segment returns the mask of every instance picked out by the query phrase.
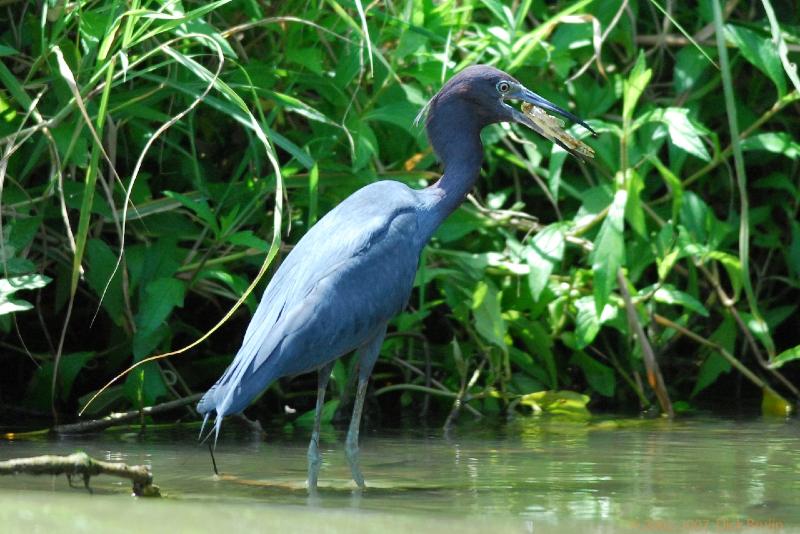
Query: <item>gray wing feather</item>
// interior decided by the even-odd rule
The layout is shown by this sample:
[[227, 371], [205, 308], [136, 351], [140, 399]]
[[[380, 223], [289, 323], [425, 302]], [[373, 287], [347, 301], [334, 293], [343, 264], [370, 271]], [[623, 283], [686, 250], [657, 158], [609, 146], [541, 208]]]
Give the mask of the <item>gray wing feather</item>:
[[208, 391], [198, 405], [198, 412], [216, 411], [218, 416], [240, 412], [276, 378], [311, 370], [356, 348], [404, 307], [411, 289], [421, 247], [425, 244], [419, 242], [416, 196], [407, 186], [396, 182], [377, 182], [358, 191], [326, 215], [305, 235], [280, 266], [267, 288], [246, 332], [243, 343], [234, 360], [217, 383]]

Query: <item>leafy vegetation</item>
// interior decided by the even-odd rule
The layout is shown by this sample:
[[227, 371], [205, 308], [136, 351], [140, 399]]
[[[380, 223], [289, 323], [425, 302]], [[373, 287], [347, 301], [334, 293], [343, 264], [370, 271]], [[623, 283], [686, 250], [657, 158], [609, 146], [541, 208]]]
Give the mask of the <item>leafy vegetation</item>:
[[[229, 363], [273, 266], [317, 219], [354, 190], [377, 179], [394, 179], [423, 188], [441, 171], [414, 117], [449, 75], [470, 64], [491, 62], [545, 97], [587, 119], [600, 136], [586, 139], [598, 156], [586, 166], [526, 129], [501, 124], [486, 130], [484, 174], [469, 201], [444, 223], [423, 256], [410, 307], [394, 321], [375, 375], [373, 394], [385, 414], [405, 409], [453, 416], [462, 408], [481, 415], [510, 409], [583, 411], [586, 405], [618, 409], [687, 409], [708, 398], [726, 405], [739, 396], [783, 414], [798, 397], [796, 360], [800, 357], [797, 313], [800, 272], [798, 77], [799, 22], [787, 3], [702, 0], [698, 6], [642, 0], [408, 2], [260, 2], [256, 0], [11, 2], [0, 12], [0, 186], [2, 249], [0, 403], [12, 412], [74, 415], [107, 380], [150, 355], [182, 348], [217, 325], [215, 333], [189, 353], [140, 365], [96, 399], [86, 413], [148, 405], [205, 390]], [[298, 406], [300, 415], [313, 406], [314, 378], [283, 379], [264, 395], [252, 413], [283, 417], [283, 405]], [[354, 361], [337, 362], [326, 418], [349, 403]], [[233, 309], [259, 271], [267, 273], [237, 311]]]

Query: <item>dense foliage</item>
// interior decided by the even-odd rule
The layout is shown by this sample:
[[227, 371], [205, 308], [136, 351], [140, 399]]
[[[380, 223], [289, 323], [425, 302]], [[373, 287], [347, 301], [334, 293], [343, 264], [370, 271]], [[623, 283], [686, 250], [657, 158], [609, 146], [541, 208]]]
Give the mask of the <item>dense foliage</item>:
[[[441, 172], [414, 117], [448, 77], [469, 64], [490, 63], [512, 74], [528, 87], [586, 119], [601, 135], [589, 139], [579, 126], [568, 130], [596, 149], [596, 161], [585, 165], [523, 127], [499, 125], [486, 129], [484, 174], [469, 201], [443, 225], [424, 254], [411, 304], [394, 322], [376, 371], [370, 401], [385, 413], [432, 411], [443, 416], [461, 405], [476, 413], [580, 407], [586, 393], [597, 406], [619, 409], [690, 407], [703, 399], [753, 399], [781, 410], [798, 397], [796, 361], [800, 354], [797, 312], [800, 281], [800, 129], [797, 118], [800, 83], [792, 66], [800, 46], [799, 14], [789, 1], [683, 3], [648, 0], [378, 2], [222, 0], [214, 2], [128, 0], [11, 2], [0, 7], [0, 186], [3, 275], [0, 284], [0, 402], [11, 415], [61, 413], [71, 418], [107, 380], [149, 355], [185, 347], [218, 323], [247, 290], [265, 260], [273, 262], [252, 294], [216, 332], [191, 352], [139, 366], [90, 405], [89, 414], [146, 405], [199, 392], [210, 386], [232, 358], [272, 268], [315, 220], [356, 189], [378, 179], [395, 179], [423, 188]], [[283, 417], [285, 404], [306, 412], [314, 401], [314, 377], [281, 380], [262, 397], [253, 413]], [[353, 361], [337, 362], [327, 416], [350, 394]]]

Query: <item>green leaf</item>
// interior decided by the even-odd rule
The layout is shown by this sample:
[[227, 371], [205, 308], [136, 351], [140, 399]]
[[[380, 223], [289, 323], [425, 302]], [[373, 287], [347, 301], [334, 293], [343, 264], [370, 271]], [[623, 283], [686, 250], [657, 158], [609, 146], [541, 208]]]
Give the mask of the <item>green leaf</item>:
[[715, 260], [722, 264], [728, 274], [731, 285], [734, 291], [734, 298], [738, 298], [742, 288], [744, 275], [742, 269], [741, 263], [738, 257], [731, 254], [719, 251], [711, 251], [707, 254], [707, 258]]
[[6, 56], [19, 55], [19, 51], [9, 46], [0, 44], [0, 57]]
[[795, 279], [800, 282], [800, 224], [796, 221], [791, 221], [791, 242], [786, 253], [787, 255], [787, 262], [791, 271], [794, 275]]
[[114, 272], [114, 277], [106, 290], [108, 280], [114, 270], [117, 258], [105, 242], [99, 239], [91, 239], [87, 244], [86, 256], [87, 262], [87, 268], [85, 278], [90, 287], [99, 298], [105, 289], [102, 305], [113, 322], [120, 326], [124, 323], [124, 301], [122, 283], [122, 270], [126, 266], [122, 266]]
[[245, 230], [243, 231], [235, 232], [227, 237], [226, 241], [236, 245], [243, 246], [265, 252], [269, 251], [269, 243], [259, 237], [251, 230]]
[[180, 4], [168, 4], [171, 8], [168, 16], [161, 16], [157, 18], [167, 18], [167, 22], [157, 26], [152, 30], [146, 33], [141, 32], [133, 37], [133, 43], [125, 43], [126, 48], [148, 40], [160, 34], [171, 30], [203, 16], [215, 10], [219, 7], [230, 2], [232, 0], [218, 0], [203, 5], [186, 13], [182, 13]]
[[[109, 412], [118, 401], [124, 397], [124, 385], [120, 384], [110, 387], [98, 395], [89, 407], [85, 410], [84, 415], [94, 415], [103, 414]], [[78, 400], [78, 407], [82, 411], [91, 398], [98, 392], [93, 391], [82, 396]]]
[[437, 240], [443, 243], [449, 243], [457, 240], [475, 231], [486, 227], [490, 225], [491, 221], [486, 218], [481, 216], [468, 206], [462, 206], [456, 210], [439, 226], [434, 235]]
[[[321, 413], [321, 422], [326, 425], [332, 421], [340, 402], [337, 398], [324, 403]], [[315, 416], [315, 410], [313, 409], [304, 413], [295, 420], [294, 423], [299, 426], [311, 426], [314, 424]]]
[[136, 317], [137, 327], [141, 330], [152, 331], [167, 319], [175, 306], [182, 307], [185, 293], [185, 284], [181, 281], [174, 278], [159, 278], [147, 285], [144, 294], [144, 298]]
[[625, 208], [625, 218], [632, 229], [641, 237], [647, 239], [647, 229], [640, 195], [644, 187], [644, 182], [641, 175], [633, 169], [628, 169], [628, 187], [627, 185], [628, 196]]
[[[698, 371], [697, 380], [689, 397], [694, 397], [704, 389], [715, 382], [721, 374], [727, 373], [731, 370], [732, 366], [728, 360], [722, 356], [715, 350], [707, 349], [708, 356], [703, 363]], [[732, 353], [737, 334], [736, 324], [730, 314], [726, 314], [724, 319], [717, 329], [712, 333], [710, 340], [718, 344], [729, 352]]]
[[81, 370], [90, 359], [94, 356], [95, 352], [79, 352], [77, 353], [69, 354], [62, 357], [59, 363], [58, 382], [61, 398], [65, 400], [69, 398], [74, 382]]
[[795, 346], [782, 352], [774, 358], [770, 365], [773, 368], [778, 368], [791, 361], [795, 360], [800, 359], [800, 345]]
[[653, 70], [646, 68], [644, 50], [639, 53], [636, 63], [631, 71], [629, 77], [623, 82], [623, 120], [627, 122], [631, 120], [635, 108], [638, 101], [651, 78]]
[[520, 400], [520, 404], [531, 407], [535, 413], [545, 413], [563, 416], [584, 418], [590, 415], [589, 411], [586, 407], [591, 397], [573, 391], [541, 391], [522, 396]]
[[689, 397], [693, 397], [710, 385], [714, 383], [721, 374], [729, 372], [732, 367], [729, 361], [717, 353], [711, 353], [701, 365], [697, 375], [697, 381]]
[[29, 274], [10, 278], [4, 278], [0, 279], [0, 315], [33, 309], [33, 305], [26, 301], [10, 298], [13, 294], [20, 290], [29, 290], [41, 288], [48, 284], [52, 279], [46, 276], [38, 274]]
[[124, 385], [124, 391], [126, 398], [135, 406], [140, 407], [155, 405], [159, 399], [168, 396], [168, 391], [158, 367], [158, 362], [153, 361], [140, 366], [129, 374]]
[[705, 161], [709, 161], [710, 157], [706, 148], [702, 141], [701, 136], [707, 133], [707, 130], [688, 116], [689, 110], [684, 108], [669, 107], [664, 111], [664, 120], [668, 128], [670, 140], [674, 145], [695, 156]]
[[594, 298], [598, 313], [604, 308], [616, 283], [617, 271], [625, 262], [625, 245], [623, 236], [624, 222], [624, 215], [627, 198], [627, 191], [619, 190], [615, 195], [606, 217], [594, 242], [594, 248], [590, 256], [594, 275]]
[[[558, 385], [557, 368], [554, 354], [552, 350], [553, 344], [552, 336], [539, 321], [530, 321], [522, 316], [508, 322], [513, 331], [513, 337], [522, 341], [525, 346], [524, 356], [517, 355], [511, 350], [512, 361], [525, 371], [555, 389]], [[536, 356], [543, 363], [544, 367], [534, 364], [532, 356]]]
[[740, 143], [743, 151], [764, 151], [782, 155], [792, 160], [796, 160], [800, 154], [800, 143], [796, 142], [787, 132], [767, 132], [748, 137]]
[[502, 308], [500, 303], [502, 298], [502, 293], [495, 288], [490, 282], [483, 281], [479, 281], [473, 295], [473, 302], [472, 306], [476, 329], [481, 336], [491, 343], [505, 351], [506, 347], [505, 337], [507, 328], [505, 321], [502, 316]]
[[674, 69], [673, 82], [673, 86], [676, 93], [681, 93], [698, 88], [708, 69], [710, 63], [698, 49], [686, 46], [681, 48], [677, 53]]
[[660, 108], [647, 113], [638, 118], [636, 122], [637, 127], [649, 122], [656, 122], [664, 124], [668, 128], [670, 142], [680, 149], [705, 161], [709, 161], [710, 157], [701, 136], [708, 135], [709, 131], [695, 119], [690, 117], [688, 108], [669, 107], [667, 108]]
[[775, 85], [780, 97], [786, 95], [786, 79], [777, 48], [770, 37], [763, 36], [753, 31], [743, 27], [727, 24], [725, 28], [725, 35], [740, 51], [746, 60], [771, 79]]
[[[677, 289], [673, 286], [669, 284], [663, 284], [656, 289], [653, 298], [658, 302], [673, 305], [679, 305], [687, 309], [695, 312], [705, 317], [709, 317], [709, 312], [700, 301], [691, 295]], [[639, 295], [645, 295], [654, 290], [654, 285], [639, 291]]]
[[673, 222], [678, 223], [683, 194], [683, 185], [681, 180], [655, 156], [652, 156], [647, 159], [656, 167], [670, 190], [672, 197], [672, 209], [671, 214]]
[[[58, 399], [64, 401], [68, 401], [74, 382], [81, 370], [94, 355], [94, 352], [79, 352], [62, 355], [59, 364], [57, 395]], [[41, 409], [49, 409], [51, 405], [52, 379], [54, 366], [53, 362], [47, 362], [36, 370], [29, 385], [26, 397], [30, 407]]]
[[217, 219], [205, 198], [192, 198], [176, 192], [170, 191], [165, 191], [164, 195], [179, 202], [193, 212], [212, 229], [216, 236], [219, 232], [219, 227]]
[[570, 361], [581, 368], [587, 381], [592, 388], [602, 395], [608, 397], [613, 397], [615, 390], [615, 374], [613, 369], [591, 357], [582, 351], [577, 351], [573, 355]]
[[762, 4], [766, 13], [770, 25], [770, 29], [773, 41], [776, 45], [777, 52], [780, 58], [785, 71], [793, 84], [796, 91], [800, 92], [800, 78], [797, 71], [797, 65], [791, 62], [788, 56], [789, 51], [783, 36], [783, 32], [774, 10], [769, 0], [762, 0]]
[[402, 101], [388, 104], [372, 110], [362, 116], [362, 120], [369, 121], [379, 121], [393, 124], [405, 130], [413, 135], [417, 132], [417, 128], [414, 124], [414, 120], [419, 110], [408, 101]]
[[555, 264], [562, 261], [564, 250], [564, 228], [562, 224], [556, 223], [546, 227], [533, 238], [527, 250], [527, 262], [530, 268], [529, 283], [534, 300], [538, 300], [542, 292], [546, 286]]
[[615, 318], [618, 311], [617, 307], [607, 304], [604, 307], [602, 313], [598, 315], [595, 300], [592, 296], [579, 298], [575, 303], [577, 313], [575, 321], [576, 325], [575, 333], [576, 339], [576, 348], [581, 349], [589, 345], [595, 338], [599, 331], [602, 324]]
[[741, 316], [751, 333], [769, 350], [774, 350], [774, 344], [771, 336], [770, 327], [763, 318], [747, 312], [741, 312]]
[[2, 83], [19, 106], [25, 111], [29, 110], [32, 104], [32, 100], [27, 94], [15, 75], [7, 68], [4, 62], [0, 62], [0, 81]]
[[185, 284], [179, 280], [172, 278], [158, 278], [147, 285], [144, 290], [143, 299], [136, 317], [137, 330], [134, 336], [133, 345], [134, 361], [139, 361], [149, 354], [171, 332], [165, 323], [176, 306], [182, 307], [185, 293]]

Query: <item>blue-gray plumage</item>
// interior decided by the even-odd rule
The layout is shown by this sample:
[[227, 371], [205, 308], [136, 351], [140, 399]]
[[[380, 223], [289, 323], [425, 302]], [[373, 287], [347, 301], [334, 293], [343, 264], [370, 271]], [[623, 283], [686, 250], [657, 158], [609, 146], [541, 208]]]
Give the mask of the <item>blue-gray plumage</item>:
[[529, 91], [508, 74], [489, 66], [472, 66], [453, 77], [427, 105], [426, 129], [431, 145], [444, 166], [444, 174], [435, 184], [417, 191], [395, 181], [376, 182], [356, 191], [314, 225], [287, 256], [269, 283], [234, 361], [198, 404], [198, 411], [208, 417], [212, 411], [216, 413], [215, 430], [218, 436], [223, 416], [239, 413], [277, 378], [318, 370], [319, 378], [315, 424], [309, 449], [309, 490], [315, 490], [321, 461], [318, 450], [320, 413], [333, 361], [351, 351], [357, 351], [359, 366], [358, 390], [345, 448], [354, 480], [361, 488], [365, 485], [358, 464], [358, 431], [367, 381], [378, 356], [389, 320], [404, 308], [410, 295], [421, 251], [442, 221], [460, 205], [478, 177], [482, 161], [481, 128], [496, 122], [515, 121], [543, 133], [529, 117], [505, 103], [507, 99], [520, 100], [567, 117], [591, 129], [580, 119]]

